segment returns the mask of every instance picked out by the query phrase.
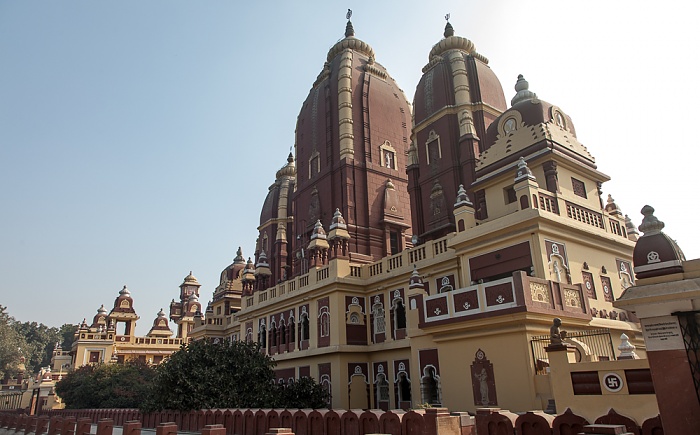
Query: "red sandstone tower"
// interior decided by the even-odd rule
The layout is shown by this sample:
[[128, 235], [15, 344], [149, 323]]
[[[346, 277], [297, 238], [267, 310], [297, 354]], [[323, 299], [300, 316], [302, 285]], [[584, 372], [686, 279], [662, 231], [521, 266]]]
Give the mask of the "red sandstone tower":
[[441, 237], [455, 230], [455, 225], [452, 204], [457, 196], [459, 184], [464, 185], [473, 203], [478, 204], [470, 187], [475, 180], [475, 167], [480, 154], [487, 149], [483, 140], [489, 126], [507, 107], [500, 82], [488, 65], [488, 59], [477, 52], [473, 43], [468, 39], [454, 35], [454, 30], [448, 21], [445, 29], [444, 38], [433, 47], [428, 56], [429, 62], [423, 69], [423, 75], [416, 89], [414, 100], [414, 121], [411, 147], [408, 157], [408, 167], [409, 189], [412, 206], [413, 231], [422, 241]]

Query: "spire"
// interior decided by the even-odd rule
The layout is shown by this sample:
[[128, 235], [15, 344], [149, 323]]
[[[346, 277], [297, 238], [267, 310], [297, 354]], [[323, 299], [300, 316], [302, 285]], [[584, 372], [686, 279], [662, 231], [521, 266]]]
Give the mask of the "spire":
[[464, 206], [473, 207], [473, 205], [470, 200], [464, 187], [461, 183], [459, 187], [456, 201], [453, 208], [457, 208], [464, 205]]
[[537, 99], [537, 95], [529, 90], [529, 83], [524, 78], [522, 74], [520, 74], [517, 81], [515, 85], [516, 94], [511, 101], [511, 107], [518, 103], [524, 101], [535, 99]]
[[638, 237], [639, 233], [631, 218], [627, 215], [625, 215], [625, 224], [627, 231], [628, 236], [633, 236]]
[[521, 156], [517, 164], [518, 167], [515, 179], [516, 183], [524, 179], [528, 179], [536, 181], [536, 179], [532, 172], [528, 167], [526, 161]]
[[417, 268], [416, 264], [414, 264], [413, 267], [413, 271], [409, 280], [409, 289], [424, 289], [424, 285]]
[[348, 8], [348, 11], [346, 15], [346, 17], [348, 21], [346, 26], [345, 35], [346, 38], [350, 37], [354, 37], [354, 29], [352, 23], [350, 19], [352, 15], [352, 10]]
[[450, 23], [449, 21], [450, 15], [449, 13], [445, 15], [446, 22], [447, 21], [444, 32], [444, 37], [447, 38], [453, 36], [454, 36], [454, 29]]
[[236, 264], [244, 264], [245, 262], [245, 260], [242, 254], [242, 250], [239, 246], [236, 255], [236, 256], [233, 261], [235, 265]]

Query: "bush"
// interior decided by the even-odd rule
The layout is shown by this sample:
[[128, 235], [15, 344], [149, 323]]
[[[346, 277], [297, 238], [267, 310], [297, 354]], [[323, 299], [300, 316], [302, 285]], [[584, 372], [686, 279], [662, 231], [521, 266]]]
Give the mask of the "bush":
[[81, 367], [67, 375], [56, 384], [56, 393], [64, 402], [67, 408], [76, 409], [99, 408], [137, 408], [141, 406], [148, 396], [155, 373], [154, 369], [145, 363], [137, 360], [131, 360], [123, 364], [111, 364], [89, 365]]

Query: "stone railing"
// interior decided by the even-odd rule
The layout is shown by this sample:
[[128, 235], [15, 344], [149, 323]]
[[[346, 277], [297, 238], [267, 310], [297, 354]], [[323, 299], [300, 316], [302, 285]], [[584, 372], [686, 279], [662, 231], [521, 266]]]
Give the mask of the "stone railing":
[[523, 272], [515, 272], [511, 277], [470, 286], [427, 296], [416, 296], [422, 309], [421, 327], [440, 321], [464, 321], [481, 314], [500, 311], [511, 312], [515, 310], [535, 312], [591, 319], [591, 310], [580, 284], [572, 285], [531, 277]]

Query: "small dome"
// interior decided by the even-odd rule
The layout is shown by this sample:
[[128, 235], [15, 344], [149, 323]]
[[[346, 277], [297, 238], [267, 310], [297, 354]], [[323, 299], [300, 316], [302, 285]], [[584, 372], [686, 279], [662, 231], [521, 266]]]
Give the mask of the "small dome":
[[334, 58], [344, 50], [348, 48], [366, 55], [367, 57], [374, 58], [374, 51], [370, 45], [354, 37], [354, 29], [350, 20], [348, 20], [345, 33], [345, 37], [335, 44], [329, 51], [327, 55], [327, 62], [331, 62]]
[[126, 285], [124, 285], [122, 290], [119, 292], [120, 296], [130, 297], [131, 295], [129, 290], [128, 289]]
[[187, 275], [184, 279], [184, 284], [196, 285], [200, 285], [199, 284], [196, 278], [192, 273], [192, 271], [190, 271], [189, 275]]
[[276, 175], [276, 179], [280, 179], [284, 177], [296, 177], [296, 168], [294, 158], [291, 152], [290, 152], [287, 159], [287, 164], [277, 171]]
[[532, 172], [527, 165], [527, 164], [523, 157], [520, 158], [517, 164], [518, 168], [516, 174], [515, 181], [516, 183], [524, 179], [529, 179], [535, 181], [536, 179]]
[[633, 255], [634, 265], [634, 270], [637, 278], [645, 278], [683, 272], [683, 267], [682, 262], [686, 260], [682, 251], [675, 241], [666, 235], [662, 230], [665, 224], [654, 216], [654, 208], [648, 205], [642, 208], [641, 213], [645, 216], [639, 228], [644, 234], [640, 237], [635, 246]]
[[347, 225], [341, 213], [339, 208], [336, 208], [336, 210], [334, 214], [330, 228], [332, 230], [336, 228], [345, 229], [347, 229]]
[[423, 289], [424, 285], [422, 280], [418, 272], [417, 267], [414, 263], [413, 267], [413, 271], [409, 281], [409, 288], [412, 289], [419, 288]]
[[104, 306], [105, 305], [101, 305], [98, 309], [97, 311], [98, 315], [107, 315], [108, 312]]
[[318, 239], [326, 239], [326, 233], [320, 221], [321, 220], [317, 220], [316, 224], [315, 224], [313, 232], [311, 236], [311, 240]]
[[245, 260], [242, 254], [242, 249], [240, 246], [237, 251], [236, 256], [233, 261], [233, 264], [245, 264]]
[[258, 260], [255, 266], [256, 268], [263, 267], [269, 267], [269, 265], [265, 251], [261, 251], [258, 257]]
[[576, 138], [576, 132], [571, 118], [555, 105], [539, 99], [535, 93], [529, 90], [529, 84], [522, 75], [519, 75], [515, 86], [516, 94], [511, 101], [512, 106], [493, 121], [487, 129], [486, 136], [484, 142], [486, 149], [495, 143], [498, 138], [503, 132], [499, 131], [499, 126], [502, 120], [508, 120], [508, 118], [520, 118], [524, 127], [529, 127], [547, 123], [556, 125], [569, 132]]
[[456, 200], [454, 206], [455, 209], [459, 207], [464, 206], [473, 207], [473, 203], [471, 202], [465, 189], [463, 185], [459, 184], [458, 192]]
[[165, 318], [166, 316], [165, 312], [164, 312], [163, 308], [161, 308], [157, 315], [158, 318]]

